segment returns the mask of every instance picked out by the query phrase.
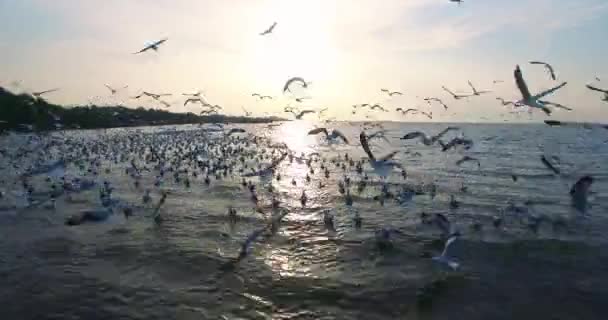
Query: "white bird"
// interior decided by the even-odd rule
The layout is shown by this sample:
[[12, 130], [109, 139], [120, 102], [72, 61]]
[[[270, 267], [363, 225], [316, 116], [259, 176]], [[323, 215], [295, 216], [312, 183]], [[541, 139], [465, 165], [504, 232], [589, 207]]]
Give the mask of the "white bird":
[[422, 132], [418, 131], [416, 131], [408, 133], [401, 138], [401, 140], [407, 140], [411, 139], [420, 138], [420, 141], [427, 146], [430, 146], [434, 144], [446, 134], [450, 131], [456, 130], [460, 130], [459, 129], [458, 127], [447, 127], [447, 128], [437, 134], [438, 135], [432, 136], [428, 136]]
[[480, 95], [485, 93], [489, 93], [492, 91], [477, 91], [476, 89], [471, 82], [472, 81], [468, 81], [469, 86], [472, 88], [473, 94], [475, 96], [480, 96]]
[[523, 99], [516, 102], [516, 105], [526, 105], [533, 108], [537, 108], [543, 110], [546, 114], [550, 115], [551, 111], [546, 105], [547, 103], [540, 100], [542, 98], [553, 93], [558, 90], [565, 86], [568, 82], [563, 82], [562, 84], [533, 96], [530, 92], [526, 83], [524, 79], [519, 65], [517, 65], [514, 71], [514, 75], [516, 83], [519, 89]]
[[246, 113], [245, 114], [246, 117], [250, 117], [252, 114], [252, 113], [248, 111], [243, 107], [242, 106], [242, 110]]
[[267, 35], [273, 32], [273, 31], [277, 25], [277, 22], [274, 22], [270, 27], [261, 33], [259, 34], [262, 36]]
[[446, 240], [444, 248], [440, 256], [436, 256], [432, 258], [432, 260], [445, 265], [454, 270], [458, 269], [460, 265], [456, 260], [449, 258], [448, 254], [448, 250], [450, 246], [453, 242], [457, 240], [458, 236], [459, 235], [452, 235]]
[[203, 106], [209, 106], [209, 104], [203, 99], [199, 97], [192, 97], [194, 98], [189, 98], [185, 100], [184, 105], [185, 106], [190, 103], [199, 103]]
[[55, 92], [61, 89], [57, 88], [54, 88], [56, 89], [52, 89], [38, 92], [33, 92], [32, 95], [33, 96], [37, 98], [39, 98], [43, 95], [50, 93]]
[[332, 130], [330, 134], [327, 129], [328, 128], [315, 128], [317, 129], [310, 130], [307, 135], [315, 135], [320, 133], [324, 133], [328, 142], [336, 142], [338, 138], [341, 139], [347, 144], [349, 143], [348, 140], [344, 134], [339, 131], [335, 129]]
[[470, 95], [459, 95], [454, 93], [450, 90], [444, 86], [442, 86], [442, 89], [447, 92], [456, 100], [458, 100], [464, 98], [470, 97]]
[[159, 46], [168, 40], [168, 38], [164, 38], [149, 45], [145, 47], [139, 51], [132, 54], [139, 54], [147, 51], [151, 49], [155, 51], [158, 51]]
[[552, 80], [556, 80], [556, 75], [555, 75], [553, 67], [549, 64], [544, 62], [538, 61], [531, 61], [528, 63], [535, 65], [541, 65], [545, 67], [549, 74], [552, 79]]
[[299, 77], [293, 77], [286, 81], [283, 90], [284, 93], [291, 90], [289, 88], [293, 83], [297, 82], [301, 83], [301, 84], [303, 88], [307, 88], [308, 86], [308, 84], [303, 78]]
[[402, 168], [401, 164], [394, 161], [389, 161], [399, 152], [395, 151], [390, 153], [380, 158], [376, 158], [371, 151], [368, 142], [368, 138], [365, 132], [360, 132], [360, 140], [362, 147], [369, 158], [369, 162], [373, 169], [376, 174], [382, 178], [386, 178], [395, 167]]

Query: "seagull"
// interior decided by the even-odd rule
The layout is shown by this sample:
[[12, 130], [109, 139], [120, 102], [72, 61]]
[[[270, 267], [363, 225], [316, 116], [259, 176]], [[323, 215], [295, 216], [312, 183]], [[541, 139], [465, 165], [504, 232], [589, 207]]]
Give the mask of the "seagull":
[[539, 99], [551, 94], [565, 86], [568, 82], [563, 82], [562, 84], [533, 96], [531, 95], [526, 83], [524, 79], [519, 65], [517, 65], [514, 71], [514, 75], [516, 83], [520, 91], [523, 99], [515, 103], [517, 105], [526, 105], [533, 108], [538, 108], [544, 111], [547, 115], [551, 115], [551, 110], [546, 106], [546, 102], [540, 101]]
[[422, 132], [418, 131], [416, 131], [408, 133], [401, 138], [401, 140], [406, 140], [420, 138], [420, 141], [427, 146], [430, 146], [434, 144], [446, 134], [450, 131], [457, 130], [461, 129], [457, 127], [447, 127], [447, 128], [437, 134], [438, 135], [432, 136], [428, 136]]
[[396, 108], [395, 111], [400, 112], [403, 114], [401, 115], [406, 115], [410, 112], [416, 113], [420, 110], [417, 109], [409, 108], [405, 110], [404, 109], [399, 107], [400, 108]]
[[495, 80], [494, 79], [493, 84], [503, 83], [505, 81], [501, 80]]
[[292, 113], [295, 117], [296, 120], [301, 120], [303, 116], [309, 113], [315, 113], [315, 111], [313, 110], [306, 110], [300, 111], [298, 114], [294, 109], [290, 109], [287, 111], [288, 110], [284, 111], [287, 112]]
[[420, 115], [421, 114], [429, 118], [429, 119], [433, 119], [432, 114], [432, 112], [426, 113], [428, 112], [420, 111]]
[[556, 78], [553, 67], [549, 64], [544, 62], [538, 61], [531, 61], [528, 63], [535, 65], [543, 65], [546, 69], [550, 75], [550, 77], [553, 79], [551, 80], [556, 80]]
[[477, 91], [476, 89], [471, 82], [472, 81], [468, 81], [469, 86], [471, 87], [473, 91], [473, 95], [476, 96], [480, 96], [480, 95], [485, 93], [489, 93], [492, 91]]
[[392, 152], [378, 159], [374, 156], [369, 147], [368, 140], [366, 133], [364, 131], [360, 133], [360, 140], [362, 147], [369, 158], [369, 162], [373, 169], [376, 174], [382, 178], [387, 177], [393, 169], [395, 167], [402, 168], [401, 164], [394, 161], [390, 161], [397, 153], [397, 151]]
[[199, 103], [203, 106], [208, 106], [210, 105], [201, 98], [199, 97], [192, 97], [194, 98], [189, 98], [185, 100], [184, 105], [185, 106], [190, 103]]
[[266, 35], [271, 34], [277, 25], [277, 22], [274, 22], [270, 27], [261, 33], [260, 34], [261, 36], [265, 36]]
[[466, 139], [462, 137], [456, 137], [447, 143], [447, 144], [442, 142], [441, 140], [437, 140], [442, 147], [442, 151], [444, 152], [458, 145], [463, 145], [465, 149], [470, 149], [473, 145], [473, 141], [469, 139]]
[[[436, 256], [432, 258], [432, 260], [445, 265], [454, 270], [458, 269], [460, 265], [457, 261], [448, 257], [448, 250], [450, 246], [453, 242], [457, 240], [458, 236], [459, 235], [452, 235], [446, 240], [444, 248], [440, 256]], [[451, 0], [452, 1], [456, 2], [457, 1]]]
[[134, 99], [138, 99], [145, 95], [146, 96], [151, 97], [156, 100], [157, 100], [162, 97], [167, 96], [171, 96], [171, 94], [157, 94], [146, 92], [145, 91], [140, 94], [134, 97], [131, 98]]
[[512, 105], [516, 106], [514, 105], [516, 104], [512, 101], [507, 101], [504, 99], [500, 97], [497, 97], [496, 100], [500, 101], [503, 106]]
[[308, 86], [308, 84], [303, 78], [299, 77], [295, 77], [288, 79], [284, 86], [283, 91], [284, 93], [291, 90], [288, 88], [295, 82], [299, 82], [301, 83], [303, 88], [307, 88]]
[[55, 92], [61, 89], [57, 88], [54, 88], [56, 89], [52, 89], [39, 92], [33, 92], [32, 95], [33, 96], [37, 98], [39, 98], [43, 95], [50, 93]]
[[320, 133], [324, 133], [326, 137], [326, 138], [329, 142], [333, 142], [337, 140], [338, 138], [342, 139], [347, 145], [349, 143], [348, 140], [344, 134], [339, 131], [335, 129], [332, 130], [330, 134], [327, 129], [328, 128], [315, 128], [317, 129], [310, 130], [307, 135], [315, 135]]
[[159, 46], [168, 40], [168, 38], [163, 38], [165, 39], [162, 39], [145, 47], [139, 51], [132, 54], [139, 54], [147, 51], [151, 49], [155, 51], [158, 51]]
[[581, 212], [585, 213], [587, 206], [587, 197], [589, 192], [589, 188], [590, 188], [593, 182], [593, 177], [589, 176], [584, 176], [577, 181], [571, 188], [570, 193], [571, 198], [572, 206]]
[[431, 101], [435, 101], [440, 103], [444, 108], [446, 110], [448, 110], [448, 107], [441, 99], [437, 98], [429, 97], [431, 98], [426, 98], [422, 99], [425, 100], [430, 106], [431, 102]]
[[456, 100], [458, 100], [464, 98], [471, 97], [468, 95], [458, 95], [454, 93], [450, 90], [448, 89], [444, 86], [442, 86], [442, 89], [447, 92]]
[[464, 157], [456, 162], [456, 165], [460, 166], [460, 165], [464, 163], [464, 162], [471, 161], [477, 162], [479, 168], [481, 166], [480, 161], [476, 158], [475, 158], [468, 156], [464, 156]]
[[248, 111], [243, 107], [242, 106], [242, 110], [246, 113], [245, 114], [246, 117], [250, 117], [252, 114], [252, 113]]
[[608, 102], [608, 89], [601, 89], [596, 87], [589, 84], [587, 84], [586, 87], [591, 90], [594, 91], [600, 92], [604, 93], [604, 97], [603, 97], [602, 101]]
[[267, 99], [271, 99], [271, 100], [273, 99], [272, 96], [269, 96], [265, 95], [263, 96], [259, 96], [259, 99], [262, 100]]
[[[118, 90], [111, 87], [107, 84], [103, 85], [110, 90], [111, 94], [112, 95], [116, 94]], [[121, 89], [126, 89], [128, 86], [129, 85], [125, 86]]]
[[381, 92], [383, 92], [392, 97], [392, 96], [397, 95], [403, 95], [403, 93], [398, 91], [391, 91], [387, 89], [381, 89]]
[[368, 107], [372, 110], [378, 109], [384, 112], [387, 112], [387, 110], [382, 107], [382, 106], [378, 104], [373, 104], [375, 105]]

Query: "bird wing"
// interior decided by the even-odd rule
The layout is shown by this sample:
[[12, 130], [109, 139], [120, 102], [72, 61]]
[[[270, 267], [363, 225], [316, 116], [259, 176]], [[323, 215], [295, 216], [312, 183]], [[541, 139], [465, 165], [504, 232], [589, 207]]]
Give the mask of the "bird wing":
[[443, 137], [447, 132], [455, 130], [459, 130], [459, 128], [457, 127], [447, 127], [447, 128], [440, 132], [431, 139], [436, 140], [437, 140]]
[[556, 80], [556, 76], [553, 68], [550, 64], [545, 64], [545, 66], [549, 72], [552, 79], [552, 80]]
[[560, 170], [556, 168], [548, 161], [544, 155], [541, 156], [541, 161], [545, 166], [556, 174], [560, 175]]
[[430, 119], [432, 119], [432, 113], [420, 112], [422, 114], [426, 116]]
[[364, 131], [360, 133], [360, 140], [362, 147], [363, 148], [365, 152], [371, 160], [375, 160], [375, 158], [369, 147], [367, 136]]
[[567, 83], [568, 82], [563, 82], [563, 83], [555, 87], [542, 92], [533, 97], [535, 98], [533, 99], [537, 100], [551, 94], [565, 86]]
[[587, 84], [586, 87], [591, 90], [604, 93], [608, 94], [608, 90], [598, 88], [593, 86], [589, 84]]
[[394, 151], [384, 156], [377, 160], [383, 161], [386, 161], [391, 159], [400, 151]]
[[574, 109], [565, 106], [558, 103], [556, 103], [548, 101], [539, 101], [542, 103], [553, 106], [557, 108], [563, 109], [568, 111], [572, 111]]
[[458, 96], [444, 86], [442, 86], [442, 89], [447, 92], [451, 95], [454, 96]]
[[289, 90], [289, 86], [294, 82], [299, 81], [297, 82], [302, 82], [305, 88], [307, 86], [305, 81], [303, 78], [299, 77], [294, 77], [290, 79], [285, 83], [283, 90], [283, 92], [285, 92]]
[[103, 85], [111, 91], [111, 92], [115, 92], [115, 90], [108, 85], [106, 84]]
[[477, 93], [478, 93], [474, 86], [473, 85], [470, 81], [468, 81], [468, 85], [471, 87], [474, 94]]
[[327, 137], [328, 136], [328, 132], [326, 128], [320, 127], [322, 128], [319, 128], [313, 129], [308, 132], [308, 135], [315, 135], [320, 133], [324, 133]]
[[162, 39], [156, 42], [152, 45], [149, 47], [154, 47], [159, 45], [167, 41], [168, 39], [169, 38], [166, 38]]
[[451, 236], [446, 242], [444, 248], [444, 249], [441, 255], [442, 256], [444, 257], [447, 256], [447, 253], [450, 246], [455, 240], [456, 242], [457, 236]]
[[333, 130], [333, 134], [342, 139], [343, 139], [343, 140], [347, 145], [349, 142], [345, 135], [341, 132], [337, 130]]
[[313, 110], [303, 110], [303, 112], [302, 110], [298, 116], [299, 117], [301, 117], [305, 115], [306, 114], [311, 113], [315, 113], [315, 111]]
[[414, 139], [420, 137], [425, 137], [425, 134], [421, 132], [417, 131], [413, 132], [408, 133], [401, 138], [401, 140], [405, 140]]
[[521, 94], [523, 99], [528, 101], [531, 97], [531, 95], [527, 85], [524, 79], [520, 68], [518, 64], [514, 71], [514, 75], [515, 81]]
[[395, 92], [391, 92], [389, 95], [391, 96], [396, 95], [404, 95], [400, 92], [396, 91]]

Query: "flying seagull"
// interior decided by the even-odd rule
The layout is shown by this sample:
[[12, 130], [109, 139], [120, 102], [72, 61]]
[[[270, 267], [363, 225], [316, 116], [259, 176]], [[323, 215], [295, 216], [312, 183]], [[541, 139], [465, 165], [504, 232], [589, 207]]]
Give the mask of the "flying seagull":
[[[118, 91], [118, 89], [115, 89], [110, 86], [107, 84], [103, 85], [108, 89], [110, 90], [111, 94], [112, 95], [116, 94]], [[127, 85], [122, 88], [123, 89], [125, 89], [129, 86]]]
[[371, 111], [372, 110], [376, 110], [376, 109], [380, 110], [384, 112], [388, 112], [387, 110], [382, 107], [382, 106], [378, 104], [374, 104], [374, 105], [369, 107]]
[[489, 93], [492, 91], [477, 91], [476, 89], [471, 82], [472, 81], [468, 81], [469, 86], [472, 88], [473, 94], [475, 96], [480, 96], [480, 95], [485, 93]]
[[511, 105], [515, 105], [516, 104], [512, 101], [507, 101], [504, 99], [500, 97], [497, 97], [496, 100], [500, 101], [503, 106]]
[[454, 93], [450, 90], [444, 86], [442, 86], [442, 89], [450, 94], [455, 100], [459, 100], [460, 99], [469, 97], [469, 95], [458, 95]]
[[447, 143], [443, 143], [441, 140], [437, 140], [442, 147], [442, 151], [445, 152], [452, 148], [457, 146], [458, 145], [463, 145], [465, 149], [469, 149], [473, 146], [473, 142], [472, 140], [461, 137], [456, 137]]
[[408, 140], [413, 139], [420, 138], [420, 141], [427, 146], [430, 146], [434, 144], [446, 134], [450, 131], [456, 130], [460, 130], [459, 129], [458, 127], [447, 127], [447, 128], [437, 134], [438, 135], [432, 136], [428, 136], [422, 132], [418, 131], [416, 131], [408, 133], [401, 138], [401, 140]]
[[262, 36], [268, 35], [268, 34], [272, 33], [276, 26], [277, 26], [277, 22], [274, 22], [270, 27], [261, 33], [259, 34]]
[[387, 89], [381, 89], [381, 92], [383, 92], [392, 97], [392, 96], [397, 95], [403, 95], [403, 93], [398, 91], [391, 91]]
[[591, 90], [594, 91], [600, 92], [604, 93], [604, 97], [602, 99], [603, 101], [608, 102], [608, 89], [601, 89], [596, 87], [589, 84], [587, 84], [586, 87]]
[[544, 62], [538, 61], [531, 61], [528, 63], [535, 65], [541, 65], [545, 67], [545, 68], [548, 72], [552, 80], [556, 80], [556, 78], [553, 67], [549, 64]]
[[310, 130], [307, 135], [315, 135], [321, 133], [325, 134], [326, 138], [329, 142], [333, 142], [337, 141], [338, 138], [343, 140], [347, 145], [349, 142], [345, 135], [339, 131], [335, 129], [332, 130], [330, 134], [327, 129], [328, 128], [315, 128], [317, 129]]
[[132, 54], [139, 54], [147, 51], [151, 49], [155, 51], [158, 51], [159, 46], [168, 40], [168, 38], [164, 38], [149, 45], [145, 47], [139, 51]]
[[401, 115], [406, 115], [411, 112], [416, 113], [420, 110], [417, 109], [409, 108], [405, 110], [404, 109], [399, 107], [400, 108], [396, 108], [395, 111], [400, 112], [403, 114]]
[[546, 96], [551, 94], [565, 86], [568, 82], [563, 82], [562, 84], [533, 96], [531, 95], [527, 85], [524, 79], [519, 65], [517, 65], [514, 71], [514, 75], [516, 83], [519, 89], [522, 96], [522, 100], [516, 102], [516, 105], [526, 105], [533, 108], [538, 108], [544, 111], [547, 115], [551, 115], [551, 110], [546, 106], [546, 102], [541, 101], [540, 99]]
[[190, 103], [199, 103], [203, 106], [209, 106], [209, 104], [201, 98], [199, 97], [193, 97], [185, 100], [184, 105], [185, 106]]
[[246, 113], [245, 114], [246, 117], [250, 117], [252, 114], [252, 113], [248, 111], [243, 107], [242, 106], [242, 110]]
[[[448, 254], [448, 250], [450, 246], [453, 242], [457, 240], [458, 236], [457, 234], [454, 234], [447, 239], [445, 243], [444, 249], [441, 254], [440, 256], [436, 256], [432, 258], [432, 260], [445, 265], [454, 270], [458, 269], [460, 265], [456, 260], [449, 258]], [[453, 2], [462, 2], [460, 1], [450, 0]]]
[[308, 84], [303, 78], [299, 77], [294, 77], [287, 80], [287, 81], [284, 86], [283, 91], [284, 93], [291, 90], [288, 88], [295, 82], [300, 82], [303, 88], [307, 88], [308, 86]]
[[32, 95], [33, 96], [37, 98], [39, 98], [43, 95], [50, 93], [55, 92], [61, 89], [57, 88], [54, 88], [56, 89], [52, 89], [38, 92], [33, 92]]
[[376, 158], [371, 151], [370, 147], [369, 147], [367, 134], [364, 131], [360, 133], [360, 140], [362, 147], [369, 158], [369, 162], [372, 167], [377, 175], [383, 178], [388, 176], [388, 174], [392, 171], [394, 167], [402, 168], [401, 164], [391, 160], [397, 153], [397, 151], [392, 152], [380, 158]]
[[430, 119], [433, 119], [432, 112], [426, 113], [428, 112], [420, 111], [420, 115], [421, 114], [425, 116]]
[[426, 98], [422, 99], [425, 100], [430, 106], [431, 102], [431, 101], [435, 101], [440, 103], [444, 108], [446, 110], [448, 110], [448, 106], [440, 99], [439, 98], [429, 97], [430, 98]]
[[296, 120], [301, 120], [303, 116], [309, 113], [315, 113], [315, 111], [313, 110], [304, 110], [297, 113], [295, 109], [291, 109], [284, 111], [287, 112], [292, 113], [295, 117]]
[[244, 133], [247, 131], [241, 128], [233, 128], [231, 129], [224, 135], [229, 136], [230, 136], [235, 133]]

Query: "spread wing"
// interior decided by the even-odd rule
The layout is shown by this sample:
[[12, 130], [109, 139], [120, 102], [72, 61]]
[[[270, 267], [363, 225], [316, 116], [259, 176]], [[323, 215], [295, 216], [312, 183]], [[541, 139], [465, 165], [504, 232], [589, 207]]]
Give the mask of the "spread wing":
[[450, 95], [455, 96], [457, 95], [455, 94], [444, 86], [442, 86], [442, 89], [450, 94]]
[[333, 134], [342, 139], [343, 139], [343, 140], [347, 145], [349, 142], [345, 135], [341, 132], [337, 130], [333, 130]]
[[524, 100], [529, 100], [531, 97], [531, 95], [527, 85], [524, 79], [520, 68], [518, 64], [514, 71], [514, 76], [516, 84]]
[[360, 140], [362, 147], [363, 148], [365, 152], [371, 160], [375, 160], [375, 158], [369, 147], [367, 136], [365, 133], [366, 132], [361, 132], [360, 135]]
[[563, 83], [555, 87], [540, 93], [533, 97], [537, 100], [551, 94], [565, 86], [567, 83], [568, 82], [563, 82]]
[[401, 138], [401, 140], [405, 140], [414, 139], [420, 137], [425, 137], [425, 134], [421, 132], [417, 131], [413, 132], [411, 132], [406, 134], [406, 135]]
[[315, 135], [320, 133], [324, 133], [327, 137], [328, 136], [328, 132], [326, 128], [315, 128], [317, 129], [313, 129], [308, 132], [308, 135]]
[[608, 94], [608, 90], [598, 88], [593, 86], [589, 84], [587, 84], [586, 87], [591, 90], [604, 93], [607, 94]]
[[392, 159], [398, 152], [399, 151], [394, 151], [386, 155], [379, 159], [378, 160], [382, 161], [386, 161]]

